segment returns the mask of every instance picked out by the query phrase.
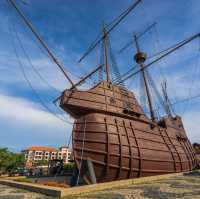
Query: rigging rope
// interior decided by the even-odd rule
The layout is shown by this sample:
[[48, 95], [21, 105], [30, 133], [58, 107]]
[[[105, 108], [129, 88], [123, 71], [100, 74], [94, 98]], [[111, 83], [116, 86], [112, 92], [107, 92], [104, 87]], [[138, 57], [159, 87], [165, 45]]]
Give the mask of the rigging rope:
[[79, 172], [78, 173], [76, 185], [80, 184], [79, 183], [80, 175], [82, 167], [83, 156], [85, 143], [85, 136], [86, 124], [86, 120], [84, 117], [84, 129], [83, 133], [84, 133], [83, 135], [83, 139], [81, 153], [81, 158]]
[[[164, 99], [163, 103], [164, 101], [164, 105], [165, 107], [167, 113], [168, 111], [168, 115], [171, 115], [171, 111], [175, 116], [175, 112], [171, 106], [171, 103], [167, 95], [167, 91], [168, 90], [163, 90], [165, 88], [163, 87], [162, 91], [163, 91], [163, 97], [163, 98], [167, 100], [166, 102]], [[158, 66], [160, 74], [161, 75], [163, 80], [161, 84], [161, 88], [162, 87], [162, 83], [166, 85], [167, 85], [167, 77], [164, 72], [163, 68], [166, 64], [165, 60], [160, 60], [160, 62], [158, 62]], [[157, 27], [157, 23], [153, 28], [154, 32], [151, 33], [154, 33], [154, 37], [155, 41], [154, 45], [155, 47], [155, 52], [158, 52], [159, 46], [161, 46], [160, 39]], [[174, 96], [175, 100], [177, 100], [176, 97], [175, 98]], [[164, 92], [165, 91], [165, 94]]]
[[16, 37], [20, 45], [21, 49], [22, 49], [25, 56], [26, 56], [27, 60], [29, 63], [29, 64], [32, 68], [34, 72], [38, 75], [41, 80], [49, 86], [49, 88], [50, 88], [57, 92], [61, 93], [61, 91], [53, 86], [49, 83], [48, 82], [44, 77], [43, 79], [43, 77], [39, 72], [31, 60], [29, 56], [24, 47], [19, 35], [14, 24], [13, 25], [14, 30], [15, 28]]
[[[141, 0], [138, 0], [135, 2], [124, 11], [109, 24], [106, 28], [107, 29], [106, 36], [116, 27], [120, 24], [121, 20], [122, 22], [124, 18], [141, 2]], [[96, 42], [92, 42], [92, 43], [83, 55], [79, 60], [78, 62], [81, 62], [95, 47], [96, 49], [96, 47], [100, 42], [101, 44], [102, 39], [104, 39], [104, 36], [100, 36], [100, 38], [97, 37]]]
[[[40, 97], [37, 92], [32, 85], [26, 74], [24, 67], [22, 63], [19, 55], [17, 51], [17, 49], [15, 45], [14, 39], [13, 38], [15, 37], [11, 37], [13, 49], [17, 59], [19, 66], [20, 69], [25, 80], [31, 89], [35, 96], [38, 100], [38, 101], [42, 106], [43, 107], [50, 113], [59, 120], [71, 125], [72, 123], [60, 117], [47, 106]], [[15, 32], [14, 25], [12, 22], [13, 32], [14, 34]], [[9, 29], [10, 31], [10, 35], [12, 35], [12, 33], [11, 29]]]
[[[162, 46], [160, 44], [159, 33], [158, 35], [157, 23], [153, 28], [155, 34], [154, 35], [155, 43], [154, 41], [155, 52], [158, 52], [159, 46]], [[158, 61], [159, 68], [158, 66], [160, 74], [162, 77], [165, 82], [166, 80], [166, 76], [165, 78], [164, 72], [162, 67], [163, 63], [163, 61], [162, 59], [159, 63]]]
[[160, 104], [166, 113], [167, 113], [167, 111], [165, 103], [163, 99], [156, 86], [156, 85], [149, 72], [147, 68], [146, 73], [149, 84], [154, 92]]
[[180, 45], [187, 41], [189, 39], [186, 39], [178, 43], [174, 44], [163, 50], [161, 50], [161, 51], [149, 56], [148, 59], [151, 59], [160, 55], [162, 55], [162, 54], [167, 52], [173, 49], [174, 48], [175, 48]]
[[[100, 54], [100, 64], [103, 65], [105, 61], [104, 58], [104, 42], [101, 43]], [[99, 70], [98, 74], [98, 78], [99, 82], [103, 81], [103, 71], [105, 67], [103, 67]]]
[[[118, 65], [117, 64], [115, 57], [112, 51], [112, 48], [111, 43], [109, 37], [110, 36], [107, 36], [108, 40], [107, 38], [109, 51], [110, 56], [111, 64], [112, 62], [112, 67], [114, 74], [117, 79], [119, 79], [120, 82], [122, 80]], [[125, 85], [123, 81], [120, 85], [121, 87], [125, 88]]]
[[[129, 72], [135, 71], [133, 70], [137, 69], [138, 66], [136, 65], [134, 66], [125, 73], [124, 72], [123, 77], [129, 74], [131, 73]], [[118, 78], [114, 79], [113, 82], [114, 84], [118, 84], [119, 81], [120, 83], [120, 79]], [[123, 82], [124, 82], [124, 81], [123, 80]]]
[[[39, 39], [39, 35], [34, 31], [36, 30], [33, 30], [33, 27], [30, 27], [31, 25], [26, 19], [20, 11], [16, 6], [14, 2], [10, 0], [10, 1], [8, 0], [8, 4], [10, 3], [14, 6], [17, 11], [22, 17], [24, 19], [26, 24], [28, 24], [29, 27], [36, 37], [36, 38], [40, 40], [40, 44], [42, 44], [43, 48], [45, 45], [45, 47], [48, 52], [48, 54], [46, 51], [44, 52], [44, 49], [37, 45], [41, 51], [43, 53], [44, 53], [44, 55], [48, 57], [49, 60], [49, 57], [51, 61], [54, 65], [56, 61], [56, 63], [60, 68], [61, 66], [57, 59], [52, 58], [52, 56], [54, 56], [50, 51], [47, 46], [41, 39], [40, 37]], [[68, 71], [69, 73], [79, 79], [80, 79], [82, 78], [74, 74], [70, 71]], [[63, 71], [64, 69], [61, 68], [62, 70], [65, 74], [65, 75], [69, 81], [67, 74], [66, 75], [65, 71]], [[34, 40], [33, 40], [34, 42], [36, 41]], [[37, 44], [39, 43], [37, 42], [36, 42]]]
[[140, 87], [139, 92], [139, 96], [140, 104], [142, 107], [144, 112], [146, 113], [148, 109], [147, 108], [147, 100], [145, 96], [147, 95], [146, 92], [144, 81], [143, 77], [142, 76], [141, 74], [139, 77], [140, 86], [139, 89]]
[[72, 138], [72, 133], [71, 131], [70, 136], [68, 140], [67, 148], [69, 148]]
[[[180, 100], [174, 101], [176, 102], [171, 103], [171, 107], [172, 105], [173, 107], [177, 104], [183, 103], [189, 101], [194, 100], [198, 98], [200, 98], [200, 94], [197, 95], [193, 96], [191, 96], [191, 97]], [[159, 110], [161, 107], [158, 107]], [[155, 110], [156, 110], [156, 109], [155, 108]]]
[[[54, 65], [55, 64], [48, 54], [47, 52], [46, 54], [46, 52], [38, 43], [35, 38], [31, 37], [31, 39], [42, 53], [42, 54], [46, 56], [50, 62]], [[70, 69], [67, 69], [68, 73], [75, 77], [76, 78], [80, 80], [82, 79], [82, 76], [77, 75], [69, 70]], [[88, 86], [92, 86], [93, 85], [88, 82], [85, 82]], [[85, 74], [83, 74], [83, 77], [86, 73], [86, 71], [84, 71], [82, 67], [82, 72], [83, 70]]]
[[[188, 90], [188, 98], [192, 97], [191, 96], [193, 86], [195, 81], [195, 77], [198, 73], [198, 69], [199, 61], [200, 56], [198, 55], [195, 65], [193, 74], [192, 75], [192, 80], [190, 86]], [[189, 102], [187, 99], [186, 104], [184, 107], [183, 113], [182, 114], [184, 115], [186, 111], [189, 107]]]

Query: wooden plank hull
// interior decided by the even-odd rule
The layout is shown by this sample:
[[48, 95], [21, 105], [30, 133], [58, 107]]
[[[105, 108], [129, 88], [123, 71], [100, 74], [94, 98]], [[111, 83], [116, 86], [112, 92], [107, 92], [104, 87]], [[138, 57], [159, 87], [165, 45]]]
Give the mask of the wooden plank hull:
[[[161, 121], [153, 123], [143, 112], [132, 92], [121, 91], [119, 87], [107, 85], [106, 81], [102, 83], [89, 91], [65, 91], [61, 100], [61, 107], [75, 118], [72, 143], [74, 156], [77, 167], [81, 170], [81, 174], [87, 183], [91, 182], [88, 174], [82, 166], [83, 161], [89, 159], [92, 161], [97, 179], [97, 182], [104, 182], [122, 179], [133, 178], [145, 176], [157, 175], [176, 172], [188, 171], [194, 168], [197, 164], [194, 152], [184, 130], [180, 116], [172, 118], [163, 118]], [[127, 108], [127, 103], [129, 107]]]

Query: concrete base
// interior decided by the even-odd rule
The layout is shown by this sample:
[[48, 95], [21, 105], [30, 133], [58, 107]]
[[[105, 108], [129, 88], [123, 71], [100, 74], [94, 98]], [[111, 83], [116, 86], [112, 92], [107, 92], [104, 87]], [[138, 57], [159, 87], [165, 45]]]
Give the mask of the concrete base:
[[10, 186], [17, 188], [23, 189], [33, 192], [35, 192], [43, 194], [50, 196], [61, 197], [61, 189], [53, 187], [41, 185], [41, 184], [28, 183], [16, 182], [12, 180], [0, 179], [0, 184]]
[[0, 179], [0, 184], [11, 186], [18, 188], [24, 189], [35, 192], [40, 193], [51, 196], [61, 197], [74, 195], [78, 195], [87, 193], [92, 192], [121, 187], [125, 187], [129, 185], [144, 183], [153, 182], [151, 181], [166, 179], [177, 176], [181, 176], [185, 173], [174, 173], [172, 174], [161, 175], [155, 176], [138, 178], [134, 179], [123, 180], [97, 184], [81, 186], [77, 187], [67, 188], [60, 188], [48, 186], [40, 185], [42, 184], [28, 183], [16, 182], [16, 181], [5, 179]]

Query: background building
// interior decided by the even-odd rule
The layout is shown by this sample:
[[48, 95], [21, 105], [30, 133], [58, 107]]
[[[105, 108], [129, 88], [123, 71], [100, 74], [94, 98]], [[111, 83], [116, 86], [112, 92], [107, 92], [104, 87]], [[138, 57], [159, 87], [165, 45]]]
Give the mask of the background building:
[[66, 146], [61, 146], [57, 152], [57, 159], [63, 159], [64, 161], [64, 163], [68, 163], [68, 162], [72, 161], [72, 153], [71, 149], [70, 149]]
[[68, 162], [72, 161], [72, 154], [71, 149], [70, 149], [66, 146], [62, 146], [58, 149], [50, 147], [36, 146], [31, 146], [23, 151], [25, 155], [26, 165], [27, 167], [31, 167], [33, 162], [42, 161], [47, 161], [55, 159], [63, 159], [64, 164], [65, 163], [69, 163]]

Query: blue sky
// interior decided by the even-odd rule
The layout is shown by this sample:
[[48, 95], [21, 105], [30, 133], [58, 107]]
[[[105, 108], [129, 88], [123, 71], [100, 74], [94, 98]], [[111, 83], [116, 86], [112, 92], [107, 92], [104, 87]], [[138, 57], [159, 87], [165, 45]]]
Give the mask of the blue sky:
[[[66, 115], [52, 104], [53, 99], [57, 97], [61, 91], [70, 86], [59, 70], [46, 55], [30, 32], [15, 12], [8, 4], [5, 0], [0, 0], [0, 7], [0, 125], [0, 146], [7, 146], [14, 150], [20, 150], [31, 145], [57, 146], [66, 143], [71, 131], [72, 125], [62, 121], [50, 113], [42, 106], [33, 92], [25, 80], [19, 66], [19, 61], [16, 56], [13, 46], [15, 47], [21, 62], [24, 67], [26, 75], [44, 103], [61, 118], [73, 123], [73, 119]], [[102, 29], [102, 22], [109, 23], [133, 2], [132, 0], [98, 0], [94, 1], [90, 0], [56, 0], [52, 1], [44, 0], [27, 0], [28, 5], [24, 5], [20, 0], [17, 0], [17, 3], [45, 41], [65, 67], [73, 81], [78, 81], [77, 76], [82, 76], [99, 64], [97, 59], [100, 51], [96, 50], [80, 64], [77, 61], [88, 46], [96, 37]], [[111, 35], [110, 38], [113, 50], [117, 59], [120, 71], [122, 73], [129, 69], [134, 65], [133, 58], [135, 51], [134, 47], [131, 47], [121, 54], [117, 53], [124, 44], [131, 39], [133, 33], [142, 31], [148, 26], [157, 21], [157, 26], [139, 40], [142, 50], [151, 55], [159, 51], [200, 31], [200, 22], [198, 18], [200, 11], [200, 4], [199, 0], [170, 0], [166, 1], [156, 0], [144, 0], [120, 25]], [[159, 87], [162, 77], [167, 79], [169, 95], [172, 101], [185, 99], [189, 96], [194, 96], [200, 94], [200, 65], [199, 56], [200, 40], [197, 39], [177, 52], [151, 67], [149, 71], [154, 78], [155, 82]], [[174, 107], [177, 114], [182, 115], [185, 127], [188, 135], [192, 142], [199, 141], [200, 143], [199, 128], [200, 119], [199, 115], [200, 107], [199, 98], [194, 99], [196, 100], [179, 104]], [[137, 97], [139, 93], [139, 85], [136, 76], [135, 81], [130, 80], [127, 84], [135, 93]], [[28, 60], [21, 47], [18, 39], [19, 37], [30, 60]], [[31, 67], [31, 63], [36, 68], [45, 81], [40, 78]], [[46, 81], [52, 86], [56, 88], [56, 90], [47, 85]]]

